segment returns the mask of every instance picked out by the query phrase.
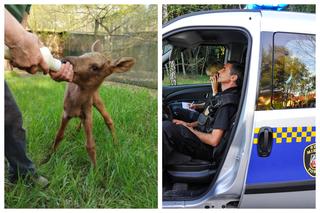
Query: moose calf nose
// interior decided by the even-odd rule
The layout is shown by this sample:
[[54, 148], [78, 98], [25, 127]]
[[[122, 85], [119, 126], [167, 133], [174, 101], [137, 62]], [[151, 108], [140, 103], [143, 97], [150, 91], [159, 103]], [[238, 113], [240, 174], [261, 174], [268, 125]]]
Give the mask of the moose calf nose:
[[63, 63], [65, 63], [70, 62], [73, 66], [74, 64], [74, 60], [75, 62], [74, 58], [76, 58], [72, 56], [68, 56], [64, 58], [60, 61]]
[[62, 59], [61, 62], [62, 63], [64, 64], [68, 62], [67, 61], [66, 59]]
[[61, 61], [63, 63], [69, 62], [68, 61], [66, 57], [64, 58], [62, 58]]

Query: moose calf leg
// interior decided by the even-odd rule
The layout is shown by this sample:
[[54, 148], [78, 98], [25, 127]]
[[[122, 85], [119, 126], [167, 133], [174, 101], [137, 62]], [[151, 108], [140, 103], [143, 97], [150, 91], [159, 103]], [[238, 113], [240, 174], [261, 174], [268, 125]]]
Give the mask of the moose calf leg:
[[76, 130], [78, 133], [81, 129], [82, 126], [81, 123], [82, 125], [81, 120], [76, 128]]
[[62, 117], [60, 126], [55, 138], [55, 139], [49, 152], [45, 158], [40, 162], [41, 165], [47, 163], [50, 159], [52, 155], [57, 149], [58, 146], [62, 140], [64, 135], [64, 131], [66, 127], [68, 122], [71, 119], [67, 116], [63, 115]]
[[86, 118], [82, 119], [85, 131], [87, 141], [86, 145], [86, 149], [92, 163], [95, 168], [96, 166], [96, 155], [95, 142], [93, 138], [92, 129], [92, 109], [91, 107], [90, 112], [87, 112], [85, 117]]
[[118, 142], [116, 135], [114, 124], [112, 119], [110, 115], [105, 109], [105, 107], [99, 95], [95, 94], [94, 97], [93, 102], [94, 100], [94, 107], [99, 111], [103, 118], [108, 128], [111, 132], [113, 140], [113, 141], [116, 145]]
[[68, 117], [64, 112], [64, 116], [63, 114], [61, 122], [60, 127], [56, 135], [55, 140], [52, 147], [53, 152], [55, 152], [56, 151], [58, 146], [62, 140], [64, 136], [64, 132], [67, 125], [70, 119], [70, 117]]

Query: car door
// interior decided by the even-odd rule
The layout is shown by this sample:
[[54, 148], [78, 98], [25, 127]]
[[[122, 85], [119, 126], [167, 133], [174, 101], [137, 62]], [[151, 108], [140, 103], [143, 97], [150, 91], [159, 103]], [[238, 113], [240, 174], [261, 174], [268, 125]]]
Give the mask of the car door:
[[244, 190], [239, 207], [251, 207], [255, 208], [266, 207], [272, 208], [281, 207], [291, 208], [298, 207], [315, 207], [315, 161], [316, 157], [315, 148], [316, 137], [315, 117], [316, 113], [315, 104], [316, 91], [315, 84], [315, 35], [279, 32], [273, 33], [263, 32], [263, 52], [261, 66], [262, 70], [260, 79], [259, 94], [254, 115], [251, 153]]
[[185, 85], [167, 86], [163, 86], [163, 102], [167, 104], [168, 104], [176, 102], [200, 102], [198, 103], [205, 101], [208, 96], [212, 94], [211, 84], [191, 84], [189, 85]]

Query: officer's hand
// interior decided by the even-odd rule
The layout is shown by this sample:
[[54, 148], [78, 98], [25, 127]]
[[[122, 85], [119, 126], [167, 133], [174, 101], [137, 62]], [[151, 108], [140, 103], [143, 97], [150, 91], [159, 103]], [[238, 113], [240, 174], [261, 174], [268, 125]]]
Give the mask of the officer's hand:
[[186, 124], [187, 123], [181, 120], [175, 119], [174, 119], [171, 121], [175, 124], [180, 125], [184, 125], [185, 127]]
[[218, 90], [218, 82], [219, 74], [217, 73], [212, 76], [210, 76], [210, 80], [212, 81], [212, 90], [214, 95], [217, 94]]
[[198, 108], [198, 104], [190, 103], [189, 106], [190, 109], [197, 109]]

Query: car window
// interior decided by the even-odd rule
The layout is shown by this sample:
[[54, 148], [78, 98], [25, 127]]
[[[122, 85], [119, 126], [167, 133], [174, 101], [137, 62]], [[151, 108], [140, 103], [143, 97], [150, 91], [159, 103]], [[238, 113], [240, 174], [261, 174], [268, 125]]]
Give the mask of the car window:
[[[172, 50], [169, 60], [166, 60], [163, 65], [163, 85], [179, 85], [188, 84], [209, 83], [209, 78], [206, 73], [206, 69], [211, 65], [217, 63], [223, 63], [225, 59], [225, 55], [226, 47], [219, 45], [202, 45], [192, 48], [187, 48], [171, 46]], [[163, 53], [168, 52], [169, 46], [164, 44], [163, 49]]]
[[[286, 33], [276, 33], [272, 35], [273, 46], [263, 40], [265, 45], [262, 50], [261, 75], [259, 90], [259, 95], [257, 103], [257, 110], [276, 109], [305, 108], [310, 108], [315, 107], [316, 88], [315, 85], [315, 36], [313, 35]], [[267, 41], [268, 36], [264, 36]]]

